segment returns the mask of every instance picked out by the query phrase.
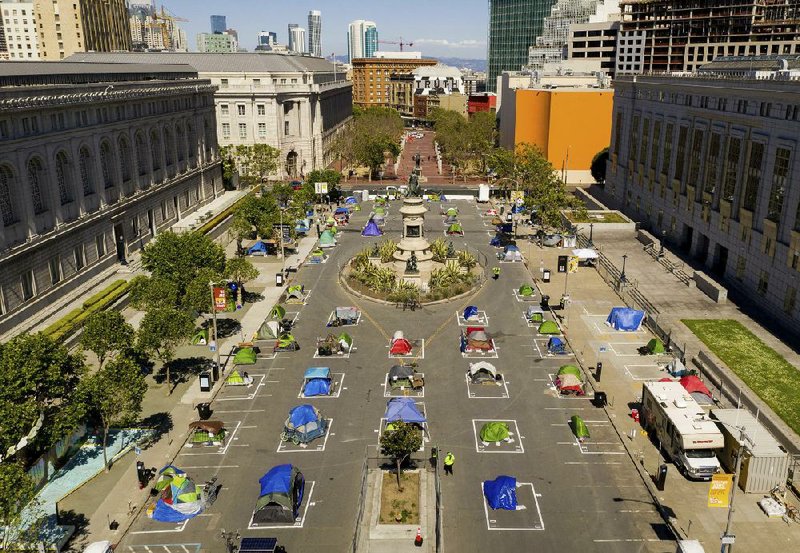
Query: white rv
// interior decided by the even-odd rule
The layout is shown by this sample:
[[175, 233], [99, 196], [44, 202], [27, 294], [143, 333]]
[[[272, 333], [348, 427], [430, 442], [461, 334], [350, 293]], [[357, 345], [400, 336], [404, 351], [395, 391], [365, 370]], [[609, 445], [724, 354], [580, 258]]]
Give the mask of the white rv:
[[642, 424], [649, 433], [655, 433], [655, 438], [666, 455], [684, 475], [690, 478], [707, 480], [721, 468], [715, 452], [724, 446], [724, 437], [717, 426], [679, 382], [647, 382], [643, 384], [642, 401]]

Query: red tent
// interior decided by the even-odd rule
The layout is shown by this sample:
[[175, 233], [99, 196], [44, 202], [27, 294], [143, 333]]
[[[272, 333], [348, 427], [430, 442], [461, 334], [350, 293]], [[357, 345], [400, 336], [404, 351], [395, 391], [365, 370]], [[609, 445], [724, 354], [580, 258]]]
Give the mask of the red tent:
[[404, 337], [401, 331], [396, 331], [391, 341], [390, 350], [390, 355], [409, 355], [412, 350], [412, 346], [410, 342], [406, 339]]
[[700, 393], [709, 397], [712, 398], [712, 394], [702, 381], [696, 375], [688, 375], [680, 378], [680, 384], [690, 393]]

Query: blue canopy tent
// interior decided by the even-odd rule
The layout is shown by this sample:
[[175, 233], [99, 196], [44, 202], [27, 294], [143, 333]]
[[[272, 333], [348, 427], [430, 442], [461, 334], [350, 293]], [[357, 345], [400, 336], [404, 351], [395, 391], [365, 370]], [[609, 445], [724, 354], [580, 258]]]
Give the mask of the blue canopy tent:
[[393, 398], [388, 401], [385, 417], [388, 422], [393, 422], [400, 421], [408, 423], [415, 423], [420, 424], [426, 422], [426, 418], [422, 414], [417, 407], [414, 398]]
[[477, 306], [471, 305], [467, 306], [463, 313], [463, 317], [465, 321], [473, 320], [477, 320], [479, 316]]
[[290, 441], [296, 444], [304, 443], [308, 443], [319, 437], [324, 435], [328, 427], [328, 422], [315, 407], [309, 404], [297, 405], [289, 411], [289, 416], [285, 422], [284, 427], [284, 431], [281, 437], [282, 441]]
[[266, 255], [268, 250], [267, 245], [263, 241], [259, 240], [248, 249], [247, 252], [248, 255]]
[[363, 229], [361, 235], [366, 237], [381, 236], [383, 233], [374, 220], [370, 219]]
[[493, 480], [484, 481], [483, 486], [484, 495], [490, 508], [494, 510], [498, 509], [513, 510], [517, 510], [516, 480], [514, 477], [502, 475]]
[[329, 395], [331, 391], [331, 378], [330, 369], [326, 367], [312, 367], [305, 371], [304, 376], [303, 395], [307, 397]]
[[551, 336], [548, 341], [547, 347], [548, 353], [553, 354], [566, 354], [566, 345], [563, 339], [559, 337], [555, 336]]
[[345, 204], [354, 204], [358, 203], [357, 199], [353, 196], [348, 196], [344, 201]]
[[340, 207], [335, 210], [334, 215], [349, 215], [349, 210], [344, 207]]
[[644, 319], [645, 315], [643, 311], [625, 307], [613, 307], [605, 323], [617, 330], [628, 331], [635, 331], [639, 329]]
[[260, 487], [260, 495], [253, 516], [253, 523], [294, 523], [299, 513], [299, 509], [304, 496], [304, 478], [301, 472], [290, 464], [276, 465], [259, 479]]

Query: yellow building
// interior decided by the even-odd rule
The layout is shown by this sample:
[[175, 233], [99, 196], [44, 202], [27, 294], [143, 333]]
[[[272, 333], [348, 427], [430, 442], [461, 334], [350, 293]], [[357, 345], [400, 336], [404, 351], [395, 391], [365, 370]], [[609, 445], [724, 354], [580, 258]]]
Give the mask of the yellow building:
[[75, 53], [94, 51], [99, 52], [130, 51], [132, 42], [126, 0], [34, 0], [34, 8], [38, 22], [40, 58], [46, 60], [60, 60]]
[[[406, 86], [401, 81], [397, 80], [398, 76], [411, 74], [417, 67], [429, 65], [436, 65], [437, 61], [433, 59], [417, 58], [357, 58], [352, 60], [353, 104], [362, 107], [397, 107], [397, 102], [402, 106], [407, 105], [410, 98], [404, 98], [401, 102], [393, 98], [392, 87], [397, 86], [402, 88]], [[394, 76], [395, 82], [391, 81]]]
[[501, 110], [500, 142], [502, 147], [511, 148], [524, 143], [534, 144], [540, 148], [558, 172], [564, 171], [568, 184], [590, 184], [594, 182], [590, 173], [591, 160], [601, 150], [609, 146], [612, 126], [613, 90], [592, 88], [533, 88], [505, 90]]

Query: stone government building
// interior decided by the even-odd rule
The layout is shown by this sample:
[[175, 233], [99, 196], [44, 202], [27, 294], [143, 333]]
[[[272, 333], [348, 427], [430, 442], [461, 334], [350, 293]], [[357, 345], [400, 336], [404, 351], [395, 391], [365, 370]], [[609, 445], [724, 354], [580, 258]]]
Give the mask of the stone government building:
[[281, 150], [281, 162], [275, 178], [300, 178], [311, 171], [327, 167], [334, 159], [331, 145], [337, 133], [352, 115], [353, 87], [343, 71], [336, 71], [333, 64], [322, 58], [274, 53], [114, 53], [79, 53], [70, 57], [68, 61], [116, 63], [166, 64], [187, 64], [195, 68], [201, 78], [210, 80], [217, 88], [214, 99], [216, 104], [217, 130], [220, 146], [265, 143]]
[[187, 65], [162, 65], [50, 62], [7, 62], [0, 64], [0, 334], [53, 302], [58, 295], [74, 288], [145, 245], [158, 232], [213, 198], [223, 190], [214, 111], [214, 86]]

